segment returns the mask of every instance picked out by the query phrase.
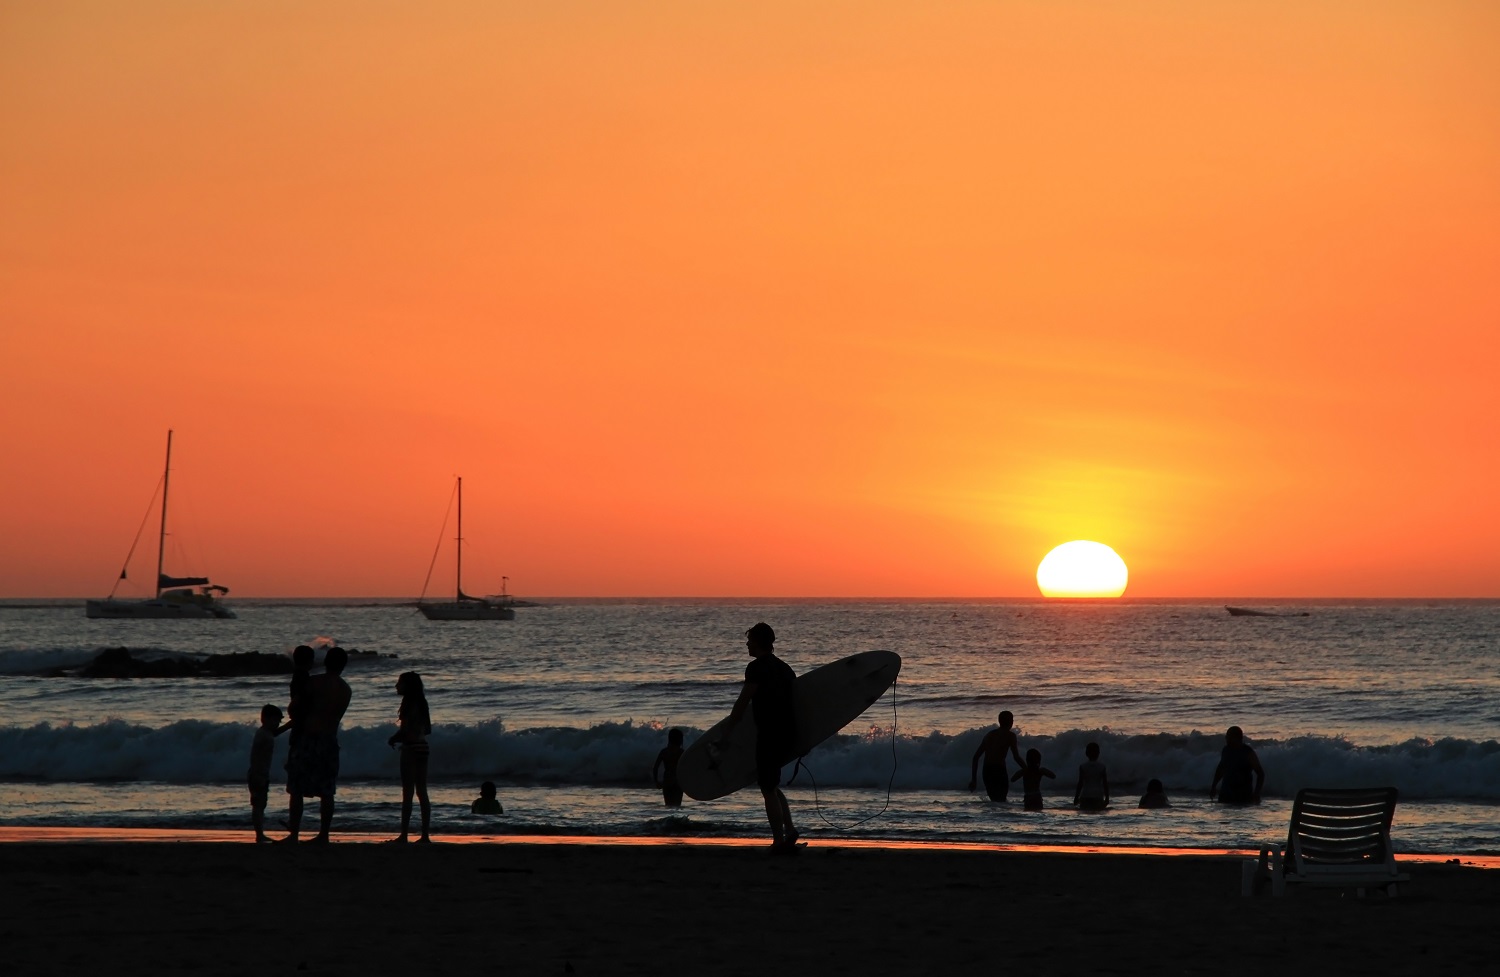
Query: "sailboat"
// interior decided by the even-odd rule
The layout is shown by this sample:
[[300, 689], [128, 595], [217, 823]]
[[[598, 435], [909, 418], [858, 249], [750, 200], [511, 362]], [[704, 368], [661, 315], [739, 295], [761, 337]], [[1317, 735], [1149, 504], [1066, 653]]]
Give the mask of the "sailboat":
[[457, 500], [456, 570], [455, 599], [450, 602], [426, 602], [419, 597], [418, 608], [428, 620], [513, 620], [516, 615], [509, 594], [478, 598], [467, 595], [462, 591], [462, 552], [463, 544], [462, 521], [462, 478], [458, 477], [456, 486]]
[[[172, 438], [173, 432], [169, 429], [167, 437], [166, 461], [162, 478], [162, 499], [155, 586], [153, 597], [146, 599], [115, 599], [114, 588], [104, 600], [87, 600], [85, 610], [87, 618], [142, 619], [212, 618], [233, 619], [237, 615], [219, 599], [228, 592], [228, 588], [213, 584], [205, 577], [174, 577], [163, 572], [164, 551], [167, 532], [168, 494]], [[130, 557], [129, 553], [114, 587], [126, 579]]]

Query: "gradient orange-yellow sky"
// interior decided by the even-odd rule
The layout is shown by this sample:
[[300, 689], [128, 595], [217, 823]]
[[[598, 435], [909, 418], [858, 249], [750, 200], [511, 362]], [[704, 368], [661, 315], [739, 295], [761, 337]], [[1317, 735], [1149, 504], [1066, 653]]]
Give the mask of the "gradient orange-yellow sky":
[[239, 595], [412, 595], [421, 587], [455, 474], [465, 477], [468, 590], [544, 595], [1029, 596], [1047, 549], [1076, 537], [1108, 542], [1131, 567], [1130, 596], [1500, 596], [1500, 273], [1500, 5], [1476, 2], [845, 2], [251, 2], [15, 0], [0, 9], [0, 596], [98, 595], [108, 591], [159, 475], [166, 429], [175, 428], [173, 572], [209, 572]]

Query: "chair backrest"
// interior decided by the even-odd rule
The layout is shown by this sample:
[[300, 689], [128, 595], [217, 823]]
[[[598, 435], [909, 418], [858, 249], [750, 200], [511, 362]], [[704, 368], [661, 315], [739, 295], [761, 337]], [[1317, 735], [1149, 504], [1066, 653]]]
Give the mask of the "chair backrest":
[[1375, 788], [1304, 788], [1296, 795], [1292, 812], [1288, 845], [1292, 871], [1299, 872], [1322, 867], [1339, 868], [1360, 864], [1377, 864], [1394, 862], [1389, 835], [1399, 791], [1393, 787]]

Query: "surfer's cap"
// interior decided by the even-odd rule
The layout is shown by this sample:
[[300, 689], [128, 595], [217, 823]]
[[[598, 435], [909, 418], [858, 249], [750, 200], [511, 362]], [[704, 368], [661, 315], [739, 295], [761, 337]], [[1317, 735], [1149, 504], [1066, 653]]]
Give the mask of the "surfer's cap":
[[750, 641], [767, 644], [767, 645], [774, 644], [775, 638], [775, 633], [771, 626], [763, 622], [759, 622], [746, 631], [746, 636]]

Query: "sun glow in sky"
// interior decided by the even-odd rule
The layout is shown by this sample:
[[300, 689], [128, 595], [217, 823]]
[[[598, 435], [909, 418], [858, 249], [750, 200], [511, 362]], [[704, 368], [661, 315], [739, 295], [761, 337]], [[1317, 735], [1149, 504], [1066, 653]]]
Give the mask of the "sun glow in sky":
[[1142, 3], [754, 3], [438, 0], [429, 3], [14, 0], [0, 16], [0, 321], [0, 596], [96, 595], [108, 591], [159, 475], [165, 430], [174, 427], [173, 569], [209, 573], [240, 595], [412, 595], [422, 584], [454, 475], [465, 477], [465, 586], [530, 595], [1008, 596], [1032, 594], [1036, 556], [1061, 539], [1106, 539], [1131, 557], [1131, 596], [1500, 596], [1500, 384], [1496, 384], [1500, 235], [1500, 4], [1475, 2]]

